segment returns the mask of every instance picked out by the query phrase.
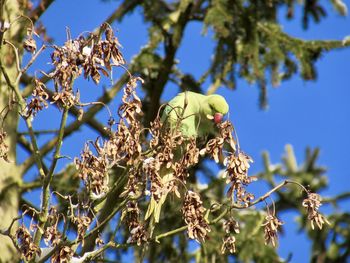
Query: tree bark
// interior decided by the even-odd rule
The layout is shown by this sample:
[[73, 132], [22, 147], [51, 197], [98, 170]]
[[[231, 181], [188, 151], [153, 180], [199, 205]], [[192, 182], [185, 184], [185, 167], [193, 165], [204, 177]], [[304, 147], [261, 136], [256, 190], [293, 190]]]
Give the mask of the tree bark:
[[[0, 119], [0, 125], [3, 124], [0, 128], [4, 130], [7, 134], [6, 143], [9, 147], [8, 155], [9, 163], [0, 158], [0, 229], [7, 229], [14, 218], [18, 216], [19, 202], [19, 191], [18, 184], [22, 179], [22, 173], [20, 168], [16, 162], [16, 140], [18, 123], [19, 117], [16, 104], [11, 105], [12, 92], [6, 83], [3, 73], [0, 73], [0, 111], [2, 111]], [[14, 82], [17, 75], [16, 62], [15, 56], [12, 48], [7, 45], [0, 44], [0, 58], [11, 81]], [[12, 0], [8, 1], [0, 0], [1, 7], [1, 21], [12, 22], [19, 14], [23, 13], [19, 1]], [[0, 252], [1, 250], [0, 262], [14, 262], [18, 257], [18, 253], [12, 243], [8, 236], [0, 235]], [[18, 21], [10, 24], [10, 28], [3, 34], [3, 38], [18, 46], [18, 42], [23, 26], [28, 22], [22, 23]], [[14, 234], [15, 230], [13, 227], [11, 233]], [[2, 121], [6, 114], [4, 122]]]

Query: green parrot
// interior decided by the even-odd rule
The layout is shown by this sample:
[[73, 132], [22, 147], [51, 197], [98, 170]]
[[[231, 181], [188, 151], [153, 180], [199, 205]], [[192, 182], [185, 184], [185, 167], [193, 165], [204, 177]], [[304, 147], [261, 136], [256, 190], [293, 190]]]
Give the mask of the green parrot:
[[228, 113], [229, 107], [227, 102], [223, 96], [215, 94], [213, 95], [205, 95], [198, 93], [187, 91], [179, 94], [171, 100], [170, 100], [164, 110], [161, 118], [163, 123], [168, 123], [171, 129], [179, 128], [183, 136], [188, 137], [204, 137], [210, 134], [215, 134], [215, 125], [221, 122], [224, 115]]
[[[215, 125], [221, 122], [224, 115], [228, 113], [229, 107], [224, 97], [217, 95], [208, 95], [208, 96], [193, 92], [187, 91], [179, 94], [171, 100], [169, 101], [164, 110], [161, 119], [162, 122], [170, 127], [170, 131], [174, 131], [175, 129], [179, 129], [184, 137], [191, 138], [189, 137], [203, 138], [209, 135], [216, 135]], [[154, 223], [158, 223], [162, 206], [166, 199], [168, 193], [164, 193], [158, 203], [156, 202], [152, 196], [146, 213], [145, 220], [153, 214], [152, 220], [150, 224], [150, 233], [153, 233]], [[160, 175], [163, 184], [165, 184], [173, 179], [173, 172], [165, 167], [161, 169]], [[179, 158], [179, 154], [183, 151], [179, 150], [175, 154], [175, 159]]]

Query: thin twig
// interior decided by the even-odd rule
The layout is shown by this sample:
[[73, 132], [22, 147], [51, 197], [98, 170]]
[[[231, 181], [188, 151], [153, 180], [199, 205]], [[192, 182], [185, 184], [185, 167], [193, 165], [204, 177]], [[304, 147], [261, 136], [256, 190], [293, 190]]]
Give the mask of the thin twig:
[[[57, 139], [56, 148], [51, 166], [44, 180], [42, 194], [42, 200], [41, 211], [39, 219], [39, 225], [38, 229], [44, 229], [47, 220], [49, 208], [50, 200], [50, 185], [54, 171], [56, 167], [57, 162], [60, 157], [60, 151], [62, 146], [63, 140], [64, 130], [65, 128], [68, 115], [68, 109], [69, 108], [65, 107], [62, 116], [59, 132]], [[42, 234], [41, 231], [37, 230], [34, 237], [34, 243], [38, 245], [40, 242]]]
[[[42, 45], [41, 47], [31, 59], [27, 64], [21, 71], [22, 74], [24, 74], [35, 61], [41, 53], [42, 51], [46, 49], [46, 45]], [[20, 78], [22, 76], [20, 75], [18, 78]], [[18, 80], [16, 82], [20, 80], [18, 79]]]

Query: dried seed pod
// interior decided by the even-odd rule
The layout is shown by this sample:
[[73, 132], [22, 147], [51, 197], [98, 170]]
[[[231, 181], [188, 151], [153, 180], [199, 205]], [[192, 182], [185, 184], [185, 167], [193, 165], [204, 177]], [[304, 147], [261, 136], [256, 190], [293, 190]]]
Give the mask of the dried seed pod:
[[321, 205], [322, 205], [321, 200], [321, 196], [315, 193], [309, 193], [307, 198], [303, 200], [302, 205], [307, 208], [308, 217], [308, 221], [309, 219], [311, 223], [311, 228], [314, 229], [314, 224], [316, 224], [320, 230], [321, 228], [322, 230], [323, 224], [327, 223], [326, 224], [330, 225], [330, 224], [326, 218], [321, 214], [320, 214], [318, 210]]
[[31, 37], [33, 36], [29, 36], [24, 40], [23, 45], [24, 49], [29, 52], [31, 53], [35, 53], [37, 49], [36, 41]]
[[29, 261], [33, 259], [35, 259], [36, 255], [40, 256], [41, 252], [40, 248], [36, 245], [34, 244], [33, 239], [29, 232], [27, 228], [26, 228], [22, 225], [17, 229], [16, 233], [16, 237], [18, 241], [20, 251], [23, 256], [24, 257]]
[[224, 231], [228, 234], [233, 233], [234, 233], [238, 234], [240, 231], [239, 227], [239, 223], [236, 221], [232, 219], [224, 221], [223, 226]]
[[92, 221], [88, 216], [79, 216], [75, 217], [75, 215], [72, 219], [72, 222], [77, 226], [77, 230], [78, 238], [79, 239], [83, 240], [82, 243], [84, 244], [84, 237], [86, 232]]
[[256, 179], [253, 177], [248, 177], [248, 170], [252, 161], [251, 157], [242, 152], [237, 153], [239, 154], [232, 154], [225, 158], [224, 163], [226, 167], [223, 177], [226, 178], [226, 183], [231, 184], [228, 190], [227, 195], [228, 197], [232, 197], [234, 193], [237, 201], [237, 202], [241, 203], [245, 206], [248, 206], [250, 202], [254, 199], [254, 195], [246, 192], [245, 187]]
[[66, 263], [70, 262], [71, 259], [74, 254], [74, 252], [71, 248], [67, 246], [64, 246], [54, 254], [51, 259], [51, 263]]
[[125, 215], [129, 231], [130, 231], [130, 236], [127, 241], [127, 243], [135, 243], [139, 246], [148, 240], [148, 235], [145, 227], [139, 220], [140, 215], [140, 211], [138, 205], [135, 201], [131, 201], [127, 203], [126, 210], [124, 210], [123, 214]]
[[270, 243], [275, 247], [277, 245], [278, 237], [277, 233], [280, 226], [283, 225], [283, 222], [278, 219], [275, 215], [270, 215], [270, 214], [265, 217], [265, 222], [261, 225], [264, 227], [265, 239], [265, 243], [266, 245]]
[[223, 243], [221, 249], [221, 253], [224, 254], [228, 251], [228, 252], [232, 254], [236, 252], [236, 238], [233, 236], [227, 236], [223, 239]]
[[207, 237], [208, 233], [211, 230], [209, 226], [204, 217], [205, 209], [202, 205], [202, 201], [200, 200], [200, 196], [196, 193], [192, 191], [187, 191], [186, 193], [182, 210], [184, 220], [187, 225], [188, 229], [188, 234], [189, 238], [194, 239], [199, 242], [204, 242]]

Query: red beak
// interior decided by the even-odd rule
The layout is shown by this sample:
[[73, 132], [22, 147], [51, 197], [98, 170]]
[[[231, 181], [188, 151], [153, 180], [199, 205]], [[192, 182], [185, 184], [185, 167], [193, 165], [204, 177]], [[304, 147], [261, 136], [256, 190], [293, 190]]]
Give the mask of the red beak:
[[214, 116], [214, 120], [215, 124], [218, 124], [222, 122], [223, 116], [221, 113], [215, 113]]

